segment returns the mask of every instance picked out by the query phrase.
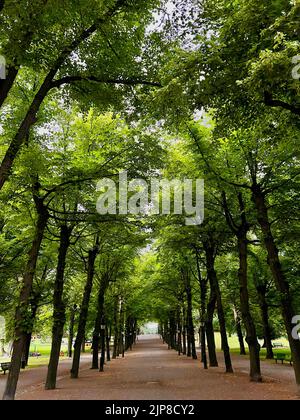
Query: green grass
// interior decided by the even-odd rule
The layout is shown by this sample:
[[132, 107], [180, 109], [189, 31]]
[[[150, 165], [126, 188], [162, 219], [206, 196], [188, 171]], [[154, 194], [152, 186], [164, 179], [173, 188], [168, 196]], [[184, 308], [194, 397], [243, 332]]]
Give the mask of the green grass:
[[[275, 354], [279, 353], [284, 354], [289, 357], [291, 356], [291, 352], [289, 346], [288, 340], [283, 337], [273, 342], [274, 343], [280, 343], [285, 347], [275, 348], [273, 350], [274, 354]], [[232, 336], [228, 338], [230, 350], [232, 354], [240, 354], [239, 342], [237, 336]], [[216, 347], [221, 350], [221, 338], [219, 333], [216, 333], [215, 336], [216, 343]], [[260, 358], [263, 360], [267, 359], [266, 358], [266, 350], [265, 348], [261, 348], [260, 353]], [[245, 344], [247, 356], [249, 354], [246, 342]]]
[[[274, 354], [275, 354], [279, 353], [284, 354], [288, 357], [292, 356], [291, 355], [291, 352], [289, 346], [288, 340], [286, 338], [282, 337], [282, 338], [275, 340], [274, 339], [274, 343], [280, 343], [285, 347], [275, 348], [273, 350]], [[234, 335], [230, 336], [232, 337], [228, 337], [228, 341], [230, 349], [230, 352], [233, 354], [239, 355], [240, 351], [238, 337]], [[215, 337], [216, 347], [220, 352], [221, 350], [221, 338], [220, 333], [215, 333]], [[266, 349], [262, 347], [260, 353], [260, 358], [263, 360], [267, 359], [266, 358]], [[245, 342], [245, 345], [247, 356], [244, 357], [248, 357], [248, 353], [249, 354], [247, 345]]]
[[[28, 368], [32, 367], [36, 367], [48, 365], [51, 349], [51, 344], [50, 342], [46, 342], [46, 343], [39, 340], [35, 340], [32, 344], [30, 348], [30, 352], [36, 352], [41, 354], [41, 356], [37, 357], [29, 357], [29, 359]], [[60, 360], [64, 360], [67, 359], [67, 346], [66, 344], [62, 344], [61, 351], [65, 353], [65, 357], [60, 357]], [[6, 357], [4, 358], [0, 358], [1, 362], [8, 362], [10, 361], [10, 357]]]

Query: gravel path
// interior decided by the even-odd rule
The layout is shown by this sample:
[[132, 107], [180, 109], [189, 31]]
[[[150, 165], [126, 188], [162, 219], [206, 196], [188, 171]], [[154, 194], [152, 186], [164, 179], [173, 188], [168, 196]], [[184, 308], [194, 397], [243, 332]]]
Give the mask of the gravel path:
[[[249, 382], [248, 375], [249, 361], [245, 358], [234, 355], [233, 360], [235, 371], [233, 375], [225, 374], [221, 354], [219, 368], [212, 368], [206, 371], [202, 367], [200, 361], [194, 361], [184, 356], [178, 356], [175, 351], [169, 350], [158, 337], [150, 336], [142, 336], [133, 351], [127, 353], [125, 359], [119, 358], [107, 364], [103, 373], [89, 369], [91, 356], [84, 356], [82, 360], [82, 366], [79, 380], [73, 380], [69, 378], [70, 361], [62, 361], [60, 365], [57, 385], [57, 389], [53, 391], [45, 391], [43, 383], [46, 375], [46, 367], [35, 368], [21, 373], [17, 399], [43, 400], [47, 399], [76, 400], [84, 399], [95, 400], [199, 400], [237, 399], [242, 400], [256, 399], [263, 400], [269, 399], [274, 400], [283, 399], [287, 400], [298, 399], [294, 383], [293, 370], [289, 365], [283, 366], [267, 362], [262, 362], [262, 368], [264, 375], [264, 383], [258, 384]], [[5, 379], [1, 375], [0, 382], [0, 392], [3, 390]]]

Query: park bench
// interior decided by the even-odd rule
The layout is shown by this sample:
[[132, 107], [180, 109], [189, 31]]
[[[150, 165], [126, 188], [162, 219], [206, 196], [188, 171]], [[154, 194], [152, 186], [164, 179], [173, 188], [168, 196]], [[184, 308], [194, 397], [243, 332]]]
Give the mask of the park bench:
[[276, 365], [278, 361], [282, 361], [281, 362], [283, 365], [285, 361], [286, 361], [290, 363], [291, 366], [293, 362], [291, 356], [290, 358], [287, 354], [283, 353], [278, 353], [274, 355], [274, 358], [276, 362]]
[[7, 370], [8, 371], [9, 371], [11, 367], [11, 362], [4, 362], [6, 363], [1, 363], [1, 369], [3, 372], [5, 376]]

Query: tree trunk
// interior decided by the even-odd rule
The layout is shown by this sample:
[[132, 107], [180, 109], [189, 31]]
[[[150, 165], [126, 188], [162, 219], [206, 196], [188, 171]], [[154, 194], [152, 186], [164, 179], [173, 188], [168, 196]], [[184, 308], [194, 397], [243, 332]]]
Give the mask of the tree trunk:
[[270, 324], [269, 319], [269, 307], [266, 298], [266, 288], [263, 284], [262, 286], [257, 285], [256, 288], [259, 300], [259, 302], [261, 313], [263, 325], [264, 337], [264, 343], [267, 353], [266, 358], [268, 359], [272, 359], [274, 358], [272, 342], [272, 337]]
[[104, 309], [104, 298], [106, 287], [104, 279], [102, 279], [101, 282], [99, 289], [98, 296], [98, 302], [97, 313], [94, 326], [93, 337], [92, 348], [93, 352], [92, 365], [91, 369], [99, 369], [99, 365], [98, 361], [99, 355], [99, 341], [101, 330], [101, 321], [103, 317]]
[[240, 350], [240, 355], [246, 355], [246, 351], [244, 343], [244, 339], [242, 331], [241, 323], [241, 319], [239, 315], [235, 312], [235, 320], [236, 330], [239, 342]]
[[110, 353], [110, 347], [111, 331], [111, 327], [106, 326], [106, 349], [107, 353], [106, 357], [108, 362], [111, 360]]
[[268, 261], [274, 280], [277, 289], [280, 294], [281, 309], [290, 346], [293, 360], [293, 366], [297, 385], [300, 389], [300, 341], [293, 338], [292, 331], [293, 327], [292, 320], [296, 314], [293, 307], [293, 300], [290, 291], [289, 285], [283, 272], [279, 257], [279, 252], [274, 239], [269, 218], [265, 195], [261, 190], [259, 186], [255, 185], [252, 189], [252, 198], [257, 210], [258, 220], [260, 226], [264, 237], [264, 241], [268, 256]]
[[73, 305], [75, 306], [71, 309], [70, 320], [69, 330], [68, 345], [68, 357], [72, 359], [73, 349], [74, 329], [75, 321], [75, 315], [77, 307], [77, 305]]
[[114, 311], [114, 336], [113, 355], [113, 359], [116, 359], [118, 355], [118, 339], [119, 335], [118, 326], [118, 319], [119, 301], [119, 297], [117, 297], [115, 298]]
[[206, 350], [206, 330], [204, 325], [203, 323], [200, 327], [201, 348], [201, 360], [203, 364], [204, 368], [204, 369], [208, 369], [207, 359]]
[[72, 228], [64, 224], [60, 229], [60, 244], [58, 254], [58, 259], [54, 289], [53, 308], [53, 317], [52, 340], [51, 350], [45, 387], [46, 390], [51, 390], [56, 388], [56, 380], [60, 354], [61, 346], [64, 330], [65, 320], [66, 322], [65, 304], [63, 298], [66, 260], [68, 249], [70, 245], [70, 239], [72, 231]]
[[182, 314], [182, 330], [183, 328], [182, 338], [183, 350], [182, 348], [183, 355], [186, 355], [187, 353], [187, 344], [186, 335], [187, 337], [186, 330], [186, 324], [185, 320], [186, 320], [185, 308], [183, 303]]
[[251, 313], [249, 303], [248, 283], [247, 268], [247, 231], [240, 230], [242, 231], [238, 238], [239, 260], [239, 268], [238, 275], [240, 287], [240, 298], [242, 318], [244, 323], [247, 335], [246, 340], [249, 347], [250, 363], [250, 377], [251, 381], [258, 382], [262, 381], [260, 366], [260, 347], [257, 338], [256, 328]]
[[38, 256], [47, 223], [49, 216], [48, 212], [41, 199], [35, 197], [35, 203], [38, 214], [38, 218], [36, 226], [34, 239], [29, 253], [24, 275], [23, 280], [23, 284], [19, 299], [19, 303], [16, 309], [15, 320], [15, 337], [13, 345], [13, 350], [11, 362], [11, 368], [9, 372], [3, 397], [3, 400], [13, 400], [15, 396], [20, 371], [22, 356], [26, 340], [26, 330], [22, 326], [24, 323], [28, 310], [33, 281], [35, 273]]
[[33, 100], [26, 115], [23, 120], [19, 128], [17, 133], [14, 138], [11, 142], [7, 150], [0, 166], [0, 191], [4, 184], [9, 177], [14, 161], [18, 154], [25, 140], [29, 134], [30, 129], [36, 121], [36, 117], [40, 107], [51, 87], [52, 78], [53, 78], [56, 72], [53, 74], [50, 72], [48, 76], [45, 78], [44, 82]]
[[0, 80], [0, 108], [1, 108], [8, 95], [9, 92], [13, 85], [18, 73], [19, 69], [15, 66], [11, 66], [7, 68], [7, 70], [6, 79], [2, 80]]
[[233, 223], [233, 219], [228, 207], [225, 191], [222, 192], [223, 205], [227, 222], [235, 235], [238, 243], [239, 265], [238, 275], [240, 290], [240, 304], [242, 317], [247, 336], [246, 341], [249, 347], [250, 361], [250, 380], [256, 382], [261, 382], [262, 380], [260, 366], [260, 347], [257, 339], [256, 328], [252, 316], [249, 303], [248, 280], [248, 263], [247, 259], [248, 255], [248, 251], [247, 244], [248, 244], [247, 235], [249, 228], [246, 216], [246, 212], [242, 194], [238, 192], [238, 199], [241, 222], [239, 226]]
[[215, 292], [211, 290], [209, 301], [207, 306], [206, 329], [207, 344], [209, 359], [209, 363], [210, 367], [218, 367], [218, 362], [216, 352], [215, 338], [213, 324], [213, 318], [217, 300]]
[[196, 348], [195, 343], [194, 328], [192, 310], [192, 292], [191, 288], [190, 281], [189, 273], [185, 273], [185, 288], [187, 300], [187, 320], [188, 334], [190, 342], [191, 348], [191, 355], [194, 360], [198, 359], [197, 358]]
[[122, 297], [121, 299], [120, 305], [119, 324], [118, 328], [119, 332], [119, 338], [118, 343], [119, 341], [118, 350], [118, 355], [122, 355], [123, 358], [125, 354], [124, 350], [124, 303]]
[[75, 379], [78, 378], [79, 369], [80, 363], [80, 355], [82, 347], [85, 343], [85, 332], [88, 314], [90, 299], [91, 294], [93, 285], [94, 273], [95, 262], [99, 249], [98, 241], [94, 248], [89, 251], [88, 258], [88, 270], [86, 283], [82, 300], [80, 313], [77, 334], [74, 347], [74, 354], [71, 371], [71, 378]]
[[101, 321], [100, 335], [101, 349], [100, 362], [100, 366], [99, 371], [102, 372], [104, 371], [105, 357], [105, 328], [106, 330], [105, 323], [105, 319], [103, 314]]
[[217, 308], [220, 330], [221, 337], [222, 343], [222, 350], [223, 350], [226, 369], [226, 373], [233, 373], [233, 371], [229, 347], [228, 342], [226, 326], [226, 321], [223, 306], [221, 292], [214, 265], [215, 265], [215, 245], [212, 241], [208, 242], [204, 244], [206, 256], [207, 274], [210, 284], [211, 289], [215, 293], [217, 302]]

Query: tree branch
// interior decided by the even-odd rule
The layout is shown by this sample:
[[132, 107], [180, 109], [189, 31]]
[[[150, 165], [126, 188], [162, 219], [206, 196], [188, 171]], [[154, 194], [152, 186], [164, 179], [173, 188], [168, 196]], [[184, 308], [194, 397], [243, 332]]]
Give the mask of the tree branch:
[[148, 81], [140, 79], [104, 79], [98, 78], [94, 76], [83, 76], [77, 75], [79, 76], [66, 76], [58, 80], [54, 80], [51, 84], [51, 88], [58, 88], [66, 84], [71, 84], [76, 82], [85, 81], [100, 83], [106, 84], [129, 85], [129, 86], [136, 85], [143, 85], [157, 87], [162, 87], [161, 83]]
[[280, 100], [274, 100], [272, 94], [266, 91], [264, 93], [264, 101], [265, 105], [272, 107], [280, 107], [284, 109], [288, 110], [294, 114], [300, 116], [300, 108], [296, 107], [297, 106], [292, 105]]

